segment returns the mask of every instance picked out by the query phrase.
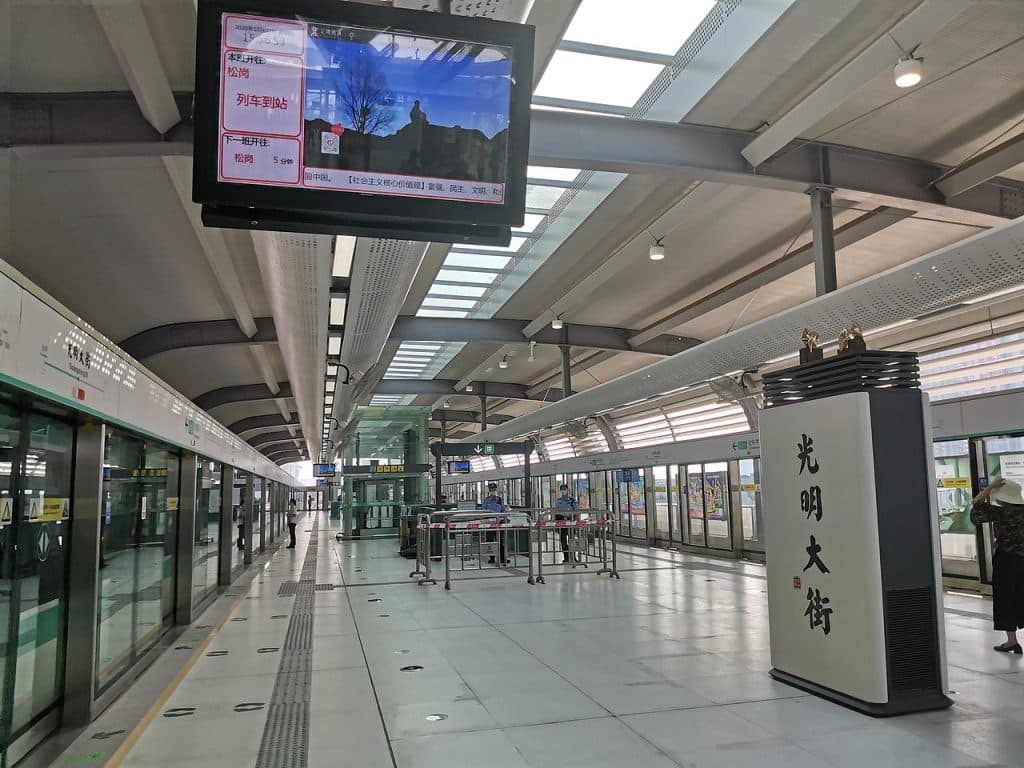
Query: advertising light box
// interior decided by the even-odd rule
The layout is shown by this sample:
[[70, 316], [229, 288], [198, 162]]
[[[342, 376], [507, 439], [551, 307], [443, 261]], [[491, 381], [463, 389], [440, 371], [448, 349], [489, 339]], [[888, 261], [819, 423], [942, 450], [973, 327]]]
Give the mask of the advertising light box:
[[205, 204], [254, 210], [253, 220], [264, 210], [350, 219], [358, 225], [382, 216], [481, 225], [515, 226], [523, 223], [533, 39], [533, 27], [472, 17], [452, 16], [334, 0], [282, 3], [277, 0], [208, 0], [200, 3], [197, 49], [194, 200]]

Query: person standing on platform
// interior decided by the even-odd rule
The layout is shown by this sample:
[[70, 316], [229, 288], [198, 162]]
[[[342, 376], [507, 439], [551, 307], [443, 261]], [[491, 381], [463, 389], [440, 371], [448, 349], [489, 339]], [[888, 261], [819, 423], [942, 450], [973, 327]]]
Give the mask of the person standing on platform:
[[[492, 482], [488, 484], [488, 495], [481, 504], [482, 509], [497, 513], [506, 513], [509, 509], [503, 498], [498, 492], [498, 485]], [[500, 543], [500, 558], [503, 565], [507, 562], [504, 541]], [[493, 531], [485, 534], [485, 541], [492, 542], [500, 535]], [[492, 555], [487, 562], [494, 563], [495, 559]]]
[[[971, 514], [973, 524], [993, 523], [994, 548], [992, 580], [993, 590], [993, 621], [995, 630], [1006, 632], [1006, 641], [993, 647], [996, 652], [1022, 654], [1022, 649], [1016, 634], [1018, 629], [1024, 628], [1024, 498], [1021, 486], [1017, 483], [1000, 478], [995, 480], [974, 498]], [[992, 504], [990, 498], [999, 503]]]
[[[560, 494], [556, 501], [556, 510], [562, 510], [562, 513], [556, 512], [555, 516], [555, 520], [570, 521], [576, 520], [574, 513], [579, 508], [576, 499], [569, 494], [569, 490], [567, 484], [562, 484], [559, 489]], [[563, 563], [570, 563], [569, 542], [569, 528], [561, 528], [559, 534], [563, 556]]]
[[296, 544], [296, 538], [295, 534], [297, 515], [297, 507], [295, 498], [293, 496], [289, 502], [287, 514], [287, 521], [290, 539], [290, 542], [287, 546], [287, 548], [295, 548]]

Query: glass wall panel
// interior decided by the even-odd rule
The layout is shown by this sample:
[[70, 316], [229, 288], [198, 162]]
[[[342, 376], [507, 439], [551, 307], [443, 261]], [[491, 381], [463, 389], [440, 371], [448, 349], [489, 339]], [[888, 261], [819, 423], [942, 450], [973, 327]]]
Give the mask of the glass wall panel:
[[[263, 515], [262, 510], [263, 488], [264, 479], [258, 476], [253, 476], [253, 497], [252, 502], [247, 510], [251, 514], [252, 526], [252, 550], [254, 554], [258, 554], [261, 550], [262, 538], [262, 531]], [[327, 505], [321, 503], [321, 510]], [[323, 492], [323, 498], [326, 499], [326, 492]]]
[[591, 508], [606, 511], [610, 510], [608, 489], [607, 486], [607, 473], [603, 471], [599, 472], [590, 472], [590, 478]]
[[60, 702], [64, 661], [64, 617], [66, 613], [66, 555], [69, 544], [70, 504], [74, 429], [70, 423], [48, 414], [25, 411], [7, 400], [0, 403], [0, 591], [0, 754], [33, 720]]
[[655, 510], [655, 536], [661, 539], [670, 540], [670, 517], [668, 485], [668, 469], [662, 466], [652, 468], [654, 488]]
[[105, 444], [104, 465], [103, 516], [101, 526], [101, 590], [98, 611], [98, 639], [96, 665], [97, 688], [103, 690], [159, 640], [165, 619], [174, 613], [174, 558], [178, 497], [178, 455], [174, 451], [116, 430], [110, 430]]
[[647, 512], [644, 485], [645, 470], [640, 468], [615, 470], [616, 482], [615, 490], [619, 520], [619, 531], [621, 535], [639, 538], [647, 538], [647, 527], [646, 516]]
[[218, 579], [218, 551], [221, 496], [221, 464], [217, 462], [200, 460], [197, 467], [197, 496], [195, 512], [195, 537], [193, 547], [193, 583], [192, 601], [195, 606], [208, 595], [216, 591]]

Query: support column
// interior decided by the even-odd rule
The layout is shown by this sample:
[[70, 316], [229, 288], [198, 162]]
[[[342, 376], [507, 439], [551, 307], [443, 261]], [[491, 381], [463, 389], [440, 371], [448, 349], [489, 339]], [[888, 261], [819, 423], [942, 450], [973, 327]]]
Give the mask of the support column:
[[525, 506], [528, 510], [533, 508], [533, 498], [531, 472], [531, 453], [527, 452], [524, 455], [524, 462], [523, 466], [524, 474], [524, 498]]
[[835, 291], [837, 287], [837, 275], [832, 202], [833, 187], [823, 186], [815, 186], [809, 193], [811, 200], [811, 213], [816, 289], [816, 295], [820, 296]]
[[68, 579], [67, 647], [65, 658], [64, 695], [62, 727], [79, 727], [88, 725], [92, 718], [97, 632], [97, 608], [100, 591], [100, 549], [103, 508], [103, 488], [105, 425], [86, 423], [76, 430], [74, 484], [71, 514], [71, 539], [74, 544], [69, 550]]
[[235, 468], [222, 463], [220, 524], [218, 546], [218, 585], [223, 586], [229, 586], [232, 582], [232, 549], [235, 545], [236, 536], [232, 519], [232, 515]]
[[487, 399], [485, 392], [481, 392], [479, 397], [480, 401], [480, 414], [481, 432], [486, 430], [488, 426]]
[[255, 515], [255, 500], [254, 489], [255, 485], [253, 473], [249, 472], [246, 476], [245, 497], [241, 505], [244, 516], [243, 524], [244, 546], [244, 556], [243, 561], [246, 568], [253, 563], [253, 519]]
[[186, 625], [192, 622], [193, 565], [196, 537], [195, 525], [197, 498], [197, 475], [198, 461], [195, 454], [183, 453], [180, 463], [180, 485], [178, 505], [178, 532], [175, 556], [175, 624]]

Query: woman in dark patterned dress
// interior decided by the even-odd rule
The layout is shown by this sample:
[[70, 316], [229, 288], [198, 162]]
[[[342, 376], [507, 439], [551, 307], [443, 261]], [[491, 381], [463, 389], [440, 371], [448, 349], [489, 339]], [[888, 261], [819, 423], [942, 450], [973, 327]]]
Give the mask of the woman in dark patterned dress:
[[[1024, 627], [1024, 499], [1020, 485], [1014, 482], [997, 479], [975, 497], [970, 518], [975, 524], [992, 523], [994, 530], [994, 548], [992, 580], [993, 586], [993, 615], [994, 629], [1006, 632], [1006, 642], [994, 647], [997, 652], [1022, 654], [1022, 648], [1017, 638], [1017, 630]], [[999, 504], [989, 503], [990, 497]]]

